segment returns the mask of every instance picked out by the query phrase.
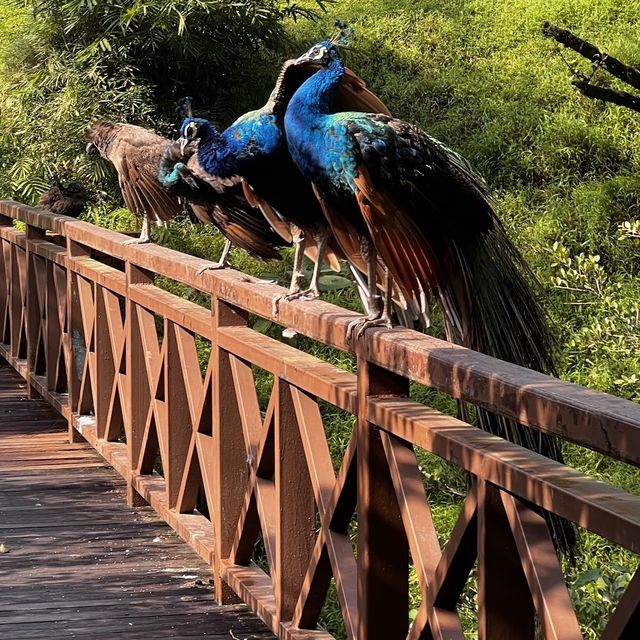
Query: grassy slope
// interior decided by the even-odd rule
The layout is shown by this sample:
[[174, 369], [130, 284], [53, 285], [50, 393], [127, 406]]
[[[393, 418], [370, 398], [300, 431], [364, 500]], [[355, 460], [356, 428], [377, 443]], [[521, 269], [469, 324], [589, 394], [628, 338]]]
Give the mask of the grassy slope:
[[[330, 24], [337, 15], [353, 24], [358, 36], [348, 61], [398, 116], [418, 124], [468, 157], [498, 194], [498, 210], [542, 280], [548, 283], [559, 274], [551, 266], [557, 259], [551, 248], [555, 241], [562, 243], [573, 257], [581, 252], [598, 255], [606, 277], [624, 288], [623, 297], [637, 299], [640, 290], [637, 278], [640, 252], [616, 239], [617, 224], [640, 213], [640, 130], [638, 114], [586, 100], [569, 86], [569, 72], [553, 44], [539, 34], [545, 18], [568, 27], [628, 62], [640, 62], [640, 45], [635, 36], [640, 18], [638, 2], [623, 3], [556, 0], [490, 2], [486, 0], [429, 2], [371, 0], [362, 2], [340, 0], [333, 7], [323, 26], [296, 27], [294, 33], [304, 43], [332, 30]], [[638, 360], [599, 352], [583, 366], [587, 354], [595, 346], [585, 338], [565, 353], [567, 378], [630, 397], [640, 396], [638, 388], [623, 388], [614, 381], [639, 364]], [[552, 292], [555, 315], [566, 345], [585, 325], [592, 327], [594, 299], [587, 314], [566, 306], [577, 301]]]
[[[292, 27], [297, 50], [331, 32], [333, 21], [337, 16], [353, 25], [357, 35], [348, 63], [378, 93], [397, 116], [416, 123], [469, 158], [497, 193], [498, 211], [548, 290], [548, 302], [563, 345], [564, 378], [639, 400], [640, 386], [632, 377], [640, 365], [637, 348], [640, 336], [634, 304], [640, 297], [640, 250], [629, 242], [618, 241], [617, 224], [640, 215], [640, 120], [638, 114], [584, 99], [570, 87], [568, 69], [554, 45], [540, 35], [541, 24], [547, 20], [569, 28], [629, 63], [640, 63], [640, 46], [636, 36], [640, 21], [640, 3], [579, 0], [454, 0], [438, 1], [338, 0], [322, 23]], [[580, 577], [572, 589], [587, 638], [595, 637], [610, 608], [609, 599], [616, 601], [638, 560], [595, 536], [583, 536], [581, 559], [569, 575]], [[457, 509], [452, 497], [460, 487], [459, 478], [439, 462], [426, 458], [422, 466], [430, 486], [436, 524], [446, 532]], [[636, 493], [640, 491], [640, 473], [575, 447], [568, 447], [568, 460], [573, 466]], [[571, 293], [557, 286], [563, 260], [569, 286], [580, 285], [586, 291]], [[577, 254], [600, 256], [597, 268], [576, 265]], [[563, 259], [562, 245], [573, 260], [568, 266]]]

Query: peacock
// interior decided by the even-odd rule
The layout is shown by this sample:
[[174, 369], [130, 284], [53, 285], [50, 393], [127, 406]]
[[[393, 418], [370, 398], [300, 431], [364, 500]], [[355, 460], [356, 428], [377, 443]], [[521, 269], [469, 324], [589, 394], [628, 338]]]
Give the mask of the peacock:
[[150, 241], [149, 220], [153, 220], [158, 226], [163, 226], [182, 211], [182, 206], [178, 199], [164, 190], [157, 178], [161, 157], [170, 140], [142, 127], [128, 124], [105, 121], [97, 121], [88, 130], [86, 134], [87, 145], [86, 153], [90, 155], [99, 155], [111, 162], [116, 169], [121, 190], [127, 208], [133, 213], [142, 217], [142, 226], [139, 238], [129, 240], [126, 244], [137, 243], [145, 243]]
[[37, 207], [47, 210], [53, 213], [78, 218], [84, 210], [88, 196], [86, 189], [79, 181], [62, 181], [54, 175], [51, 187], [45, 192], [41, 194], [37, 203]]
[[[261, 209], [265, 217], [284, 239], [294, 243], [295, 249], [293, 273], [288, 298], [302, 297], [308, 299], [319, 296], [318, 280], [322, 263], [326, 261], [335, 272], [340, 269], [339, 258], [347, 257], [333, 239], [325, 217], [308, 180], [304, 178], [290, 157], [284, 134], [284, 116], [289, 99], [303, 82], [319, 68], [313, 65], [296, 65], [294, 60], [288, 60], [283, 65], [274, 88], [266, 104], [260, 109], [244, 114], [225, 130], [220, 131], [210, 122], [201, 118], [186, 117], [181, 128], [183, 145], [197, 141], [196, 155], [198, 166], [216, 181], [233, 182], [241, 178], [244, 192], [248, 200]], [[336, 99], [347, 108], [364, 111], [373, 109], [386, 112], [386, 107], [353, 73], [346, 69], [338, 85]], [[305, 253], [315, 264], [309, 288], [302, 290], [302, 258]], [[358, 251], [358, 246], [349, 248], [349, 255]], [[278, 297], [274, 302], [276, 313]], [[361, 263], [354, 257], [351, 262]]]
[[241, 179], [237, 176], [225, 179], [207, 174], [200, 166], [196, 153], [197, 143], [187, 143], [183, 138], [168, 145], [162, 156], [158, 178], [165, 189], [189, 205], [190, 209], [200, 222], [214, 224], [227, 239], [221, 255], [218, 261], [200, 270], [226, 268], [231, 248], [234, 244], [260, 260], [280, 259], [279, 248], [290, 244], [273, 230], [271, 226], [258, 209], [247, 201]]
[[[431, 295], [442, 309], [447, 337], [452, 342], [526, 367], [551, 374], [555, 373], [555, 346], [547, 318], [535, 295], [533, 275], [496, 215], [489, 190], [464, 158], [414, 125], [380, 113], [336, 112], [334, 100], [345, 69], [338, 47], [344, 37], [344, 28], [339, 36], [316, 44], [295, 63], [300, 65], [317, 64], [321, 68], [301, 85], [289, 102], [284, 121], [289, 151], [298, 168], [312, 183], [335, 238], [344, 251], [358, 243], [369, 264], [368, 316], [349, 327], [349, 333], [358, 327], [357, 337], [368, 327], [389, 323], [376, 286], [376, 268], [381, 260], [406, 300], [422, 307]], [[477, 407], [478, 424], [481, 428], [562, 462], [562, 451], [556, 439]], [[575, 541], [574, 528], [567, 522], [546, 514], [557, 547], [571, 556]]]

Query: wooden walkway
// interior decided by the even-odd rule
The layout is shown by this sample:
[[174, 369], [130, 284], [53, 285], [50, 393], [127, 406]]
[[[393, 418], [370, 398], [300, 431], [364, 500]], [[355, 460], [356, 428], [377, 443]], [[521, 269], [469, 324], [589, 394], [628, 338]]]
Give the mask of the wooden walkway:
[[28, 400], [25, 382], [3, 361], [0, 365], [0, 542], [6, 552], [0, 554], [0, 639], [9, 640], [40, 638], [146, 639], [198, 637], [251, 640], [263, 640], [275, 638], [245, 606], [216, 606], [210, 584], [210, 569], [149, 507], [133, 510], [126, 506], [123, 482], [89, 445], [68, 444], [66, 422], [42, 400]]

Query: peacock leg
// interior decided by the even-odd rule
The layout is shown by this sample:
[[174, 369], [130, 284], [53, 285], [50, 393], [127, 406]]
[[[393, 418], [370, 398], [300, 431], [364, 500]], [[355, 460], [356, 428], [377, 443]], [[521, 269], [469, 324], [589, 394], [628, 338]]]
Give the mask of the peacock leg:
[[384, 269], [385, 273], [384, 284], [384, 288], [383, 309], [381, 319], [385, 322], [384, 326], [391, 328], [393, 325], [391, 317], [391, 312], [393, 301], [392, 302], [393, 283], [389, 269], [385, 265]]
[[149, 224], [149, 219], [147, 215], [143, 213], [142, 220], [142, 225], [140, 235], [138, 238], [133, 238], [126, 241], [122, 244], [124, 245], [143, 244], [151, 242]]
[[362, 237], [360, 241], [362, 257], [367, 261], [368, 268], [367, 275], [367, 306], [369, 310], [367, 316], [357, 319], [348, 324], [346, 335], [347, 340], [351, 340], [354, 329], [358, 329], [356, 338], [360, 338], [366, 329], [377, 326], [389, 326], [389, 319], [384, 317], [384, 306], [382, 298], [378, 293], [377, 284], [377, 252], [372, 242], [367, 237]]
[[302, 264], [305, 246], [305, 241], [304, 232], [297, 227], [292, 227], [292, 238], [295, 250], [294, 255], [293, 271], [288, 294], [280, 294], [274, 297], [272, 303], [272, 314], [277, 317], [279, 303], [283, 300], [295, 299], [301, 291], [301, 282], [304, 277], [302, 271]]
[[[331, 233], [329, 229], [325, 227], [315, 233], [314, 238], [317, 248], [316, 262], [313, 271], [309, 288], [304, 290], [278, 297], [274, 299], [276, 312], [277, 316], [277, 304], [283, 299], [289, 301], [297, 299], [308, 300], [312, 300], [320, 297], [320, 292], [318, 284], [322, 265], [327, 248]], [[304, 251], [300, 251], [300, 262]]]
[[206, 271], [211, 270], [217, 270], [227, 268], [228, 262], [228, 258], [230, 251], [232, 247], [232, 242], [227, 239], [224, 246], [220, 257], [218, 261], [209, 265], [202, 267], [197, 270], [196, 275], [200, 275]]
[[368, 286], [364, 275], [353, 265], [349, 262], [348, 266], [350, 271], [354, 278], [357, 292], [365, 313], [369, 313], [368, 302]]

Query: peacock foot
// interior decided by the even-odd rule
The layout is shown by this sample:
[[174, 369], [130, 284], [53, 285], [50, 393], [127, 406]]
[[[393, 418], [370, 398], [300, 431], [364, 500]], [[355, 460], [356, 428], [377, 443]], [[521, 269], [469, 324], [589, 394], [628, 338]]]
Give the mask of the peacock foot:
[[123, 246], [136, 245], [152, 243], [150, 237], [142, 237], [132, 238], [123, 242]]
[[377, 315], [373, 316], [362, 317], [350, 322], [347, 328], [346, 336], [347, 342], [352, 340], [354, 330], [357, 329], [356, 340], [360, 338], [368, 328], [379, 327], [392, 328], [390, 317]]
[[199, 268], [196, 272], [196, 275], [199, 276], [208, 271], [219, 270], [227, 268], [226, 260], [225, 262], [219, 261]]
[[282, 301], [305, 300], [313, 300], [320, 297], [320, 293], [317, 289], [311, 288], [310, 289], [292, 292], [275, 296], [272, 302], [272, 314], [277, 317], [279, 312], [279, 305]]

